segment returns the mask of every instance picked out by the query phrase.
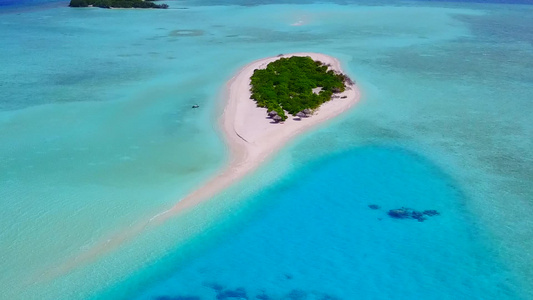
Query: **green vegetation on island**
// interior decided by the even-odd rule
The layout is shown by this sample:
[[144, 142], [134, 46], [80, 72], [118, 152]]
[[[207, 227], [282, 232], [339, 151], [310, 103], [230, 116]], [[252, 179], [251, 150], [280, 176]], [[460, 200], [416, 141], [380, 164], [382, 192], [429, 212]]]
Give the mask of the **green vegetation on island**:
[[104, 8], [157, 8], [164, 9], [168, 8], [168, 4], [157, 4], [153, 3], [153, 0], [71, 0], [69, 6], [72, 7], [88, 7], [90, 6]]
[[267, 108], [270, 116], [273, 116], [275, 121], [283, 121], [287, 119], [286, 112], [299, 117], [309, 115], [310, 111], [317, 108], [325, 102], [329, 101], [334, 93], [339, 93], [345, 91], [346, 87], [346, 83], [352, 83], [350, 79], [344, 74], [340, 74], [332, 70], [328, 70], [328, 66], [319, 61], [315, 61], [309, 57], [302, 57], [295, 56], [288, 58], [282, 58], [268, 64], [266, 69], [256, 69], [251, 78], [251, 98], [255, 100], [258, 106]]

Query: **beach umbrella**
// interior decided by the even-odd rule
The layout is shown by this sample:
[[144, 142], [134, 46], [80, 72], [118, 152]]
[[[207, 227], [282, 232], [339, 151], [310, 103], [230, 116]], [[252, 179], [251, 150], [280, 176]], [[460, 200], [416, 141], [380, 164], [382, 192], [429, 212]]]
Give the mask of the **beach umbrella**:
[[279, 123], [282, 119], [282, 117], [278, 115], [275, 115], [273, 118], [273, 120], [277, 123]]
[[306, 116], [307, 117], [311, 115], [312, 113], [313, 112], [309, 109], [307, 108], [303, 110], [303, 112]]
[[350, 85], [354, 85], [355, 83], [351, 78], [346, 75], [344, 75], [344, 79], [346, 84]]
[[300, 118], [306, 117], [306, 114], [302, 111], [299, 112], [295, 115]]

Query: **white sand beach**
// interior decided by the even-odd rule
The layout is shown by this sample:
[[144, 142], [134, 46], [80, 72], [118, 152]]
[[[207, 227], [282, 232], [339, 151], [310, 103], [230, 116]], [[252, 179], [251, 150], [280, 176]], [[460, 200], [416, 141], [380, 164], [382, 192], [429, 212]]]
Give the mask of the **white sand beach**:
[[[360, 93], [355, 85], [350, 86], [336, 98], [329, 101], [320, 106], [309, 118], [296, 119], [291, 116], [283, 123], [275, 123], [267, 117], [267, 109], [257, 107], [255, 101], [250, 98], [250, 79], [255, 69], [265, 68], [267, 64], [278, 59], [279, 55], [255, 61], [245, 66], [227, 83], [227, 93], [225, 97], [227, 101], [221, 114], [220, 124], [231, 154], [230, 163], [219, 173], [184, 198], [178, 201], [173, 207], [154, 216], [148, 220], [143, 220], [124, 231], [104, 239], [93, 247], [85, 251], [52, 271], [51, 277], [66, 273], [89, 261], [91, 261], [129, 241], [148, 227], [157, 226], [172, 217], [185, 211], [210, 198], [241, 179], [259, 166], [274, 153], [297, 135], [317, 125], [335, 117], [352, 107], [359, 99]], [[323, 54], [315, 53], [292, 53], [282, 57], [299, 56], [309, 56], [313, 59], [331, 65], [331, 69], [342, 72], [340, 62], [334, 58]]]
[[250, 98], [250, 79], [255, 69], [265, 68], [270, 63], [282, 57], [301, 56], [308, 56], [324, 63], [339, 72], [343, 72], [338, 60], [328, 55], [317, 53], [293, 53], [280, 56], [264, 58], [253, 62], [245, 66], [227, 84], [227, 101], [221, 119], [221, 124], [227, 144], [231, 151], [231, 160], [229, 165], [218, 175], [180, 201], [172, 208], [156, 217], [151, 221], [161, 221], [176, 212], [181, 211], [211, 197], [240, 179], [260, 165], [275, 152], [297, 135], [317, 125], [335, 117], [352, 107], [360, 99], [360, 93], [356, 85], [348, 86], [345, 92], [338, 94], [338, 98], [333, 99], [320, 106], [311, 117], [298, 119], [291, 116], [283, 123], [275, 123], [267, 117], [267, 109], [257, 107], [255, 101]]

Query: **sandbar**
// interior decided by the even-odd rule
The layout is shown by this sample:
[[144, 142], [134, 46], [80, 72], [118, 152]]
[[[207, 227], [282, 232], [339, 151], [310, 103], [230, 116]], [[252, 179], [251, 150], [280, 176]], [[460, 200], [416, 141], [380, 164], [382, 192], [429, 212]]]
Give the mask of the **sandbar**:
[[196, 190], [178, 202], [175, 206], [151, 220], [162, 219], [174, 212], [178, 212], [191, 207], [215, 195], [222, 190], [228, 187], [259, 166], [274, 153], [296, 136], [320, 124], [341, 114], [353, 106], [360, 99], [360, 92], [356, 85], [348, 85], [344, 93], [336, 94], [335, 98], [323, 104], [308, 118], [295, 118], [290, 115], [288, 119], [282, 123], [276, 123], [267, 117], [267, 108], [257, 107], [256, 102], [250, 98], [250, 79], [255, 69], [263, 69], [271, 62], [275, 61], [282, 57], [303, 56], [308, 56], [317, 61], [330, 65], [329, 69], [344, 73], [338, 60], [328, 55], [317, 53], [292, 53], [258, 60], [243, 67], [227, 84], [226, 102], [220, 120], [222, 131], [230, 151], [231, 156], [229, 165], [220, 173]]
[[228, 147], [230, 151], [230, 160], [228, 165], [219, 173], [182, 199], [169, 209], [158, 214], [147, 220], [142, 221], [115, 235], [106, 238], [56, 269], [52, 277], [63, 274], [99, 257], [104, 254], [109, 252], [138, 235], [148, 227], [160, 224], [172, 217], [185, 211], [212, 197], [241, 179], [246, 175], [253, 171], [296, 136], [320, 124], [337, 116], [351, 108], [360, 99], [360, 92], [355, 84], [347, 86], [346, 90], [335, 98], [323, 104], [308, 118], [293, 118], [290, 114], [288, 119], [282, 123], [276, 123], [271, 119], [267, 118], [267, 112], [266, 108], [257, 107], [255, 101], [250, 98], [250, 79], [255, 69], [266, 68], [267, 64], [282, 57], [301, 56], [309, 56], [314, 60], [324, 62], [331, 69], [344, 73], [338, 60], [330, 56], [317, 53], [294, 53], [257, 60], [243, 67], [227, 84], [226, 101], [219, 122]]

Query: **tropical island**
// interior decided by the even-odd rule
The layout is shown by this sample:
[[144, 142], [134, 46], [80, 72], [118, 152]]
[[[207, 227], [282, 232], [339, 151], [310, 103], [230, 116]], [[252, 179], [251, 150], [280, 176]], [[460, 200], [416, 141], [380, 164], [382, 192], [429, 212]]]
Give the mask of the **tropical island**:
[[155, 0], [71, 0], [69, 6], [72, 7], [89, 7], [112, 8], [149, 8], [164, 9], [168, 8], [168, 4], [156, 4], [152, 2]]
[[[299, 135], [341, 115], [354, 106], [360, 98], [360, 92], [357, 85], [344, 74], [340, 61], [331, 56], [320, 53], [292, 53], [268, 57], [254, 61], [242, 67], [227, 84], [224, 105], [221, 109], [220, 125], [230, 154], [229, 165], [199, 188], [183, 198], [173, 207], [150, 219], [150, 224], [154, 225], [164, 221], [174, 215], [212, 197], [217, 193], [243, 178], [266, 161], [282, 147]], [[313, 110], [311, 118], [287, 118], [282, 126], [278, 126], [276, 121], [267, 115], [269, 108], [260, 106], [252, 96], [254, 83], [259, 93], [265, 92], [264, 106], [270, 105], [270, 111], [281, 108], [290, 114], [308, 108]], [[290, 100], [280, 100], [271, 88], [286, 92]], [[268, 80], [257, 82], [264, 74]], [[286, 88], [279, 87], [287, 84]], [[302, 88], [298, 90], [292, 86]], [[260, 71], [271, 68], [264, 72]]]
[[310, 56], [293, 56], [288, 58], [283, 57], [273, 62], [269, 63], [265, 69], [256, 69], [251, 77], [251, 98], [256, 101], [258, 107], [267, 108], [267, 114], [276, 122], [286, 121], [287, 117], [286, 112], [299, 118], [309, 116], [315, 108], [332, 99], [333, 94], [341, 93], [346, 90], [346, 85], [352, 85], [353, 83], [349, 77], [339, 72], [329, 69], [330, 65], [327, 65], [320, 61], [314, 61]]
[[[227, 166], [203, 185], [183, 198], [171, 208], [154, 216], [148, 223], [153, 226], [208, 199], [247, 175], [262, 164], [285, 145], [299, 135], [343, 114], [356, 104], [361, 96], [358, 86], [343, 73], [340, 61], [331, 56], [320, 53], [298, 53], [282, 54], [257, 60], [243, 66], [227, 84], [224, 104], [221, 110], [220, 126], [228, 147], [230, 158]], [[314, 110], [312, 118], [287, 118], [282, 126], [278, 126], [276, 121], [267, 115], [269, 108], [260, 106], [252, 97], [253, 83], [260, 93], [265, 92], [264, 106], [270, 105], [271, 112], [280, 107], [286, 112], [293, 113], [307, 107]], [[272, 86], [276, 90], [285, 91], [290, 99], [286, 102], [277, 98], [277, 94], [270, 90]], [[267, 74], [265, 84], [257, 77]], [[138, 228], [146, 228], [144, 223]], [[285, 84], [286, 88], [278, 87]], [[297, 90], [293, 85], [302, 89]], [[264, 72], [259, 71], [270, 68]]]
[[[360, 97], [360, 92], [357, 86], [346, 76], [342, 75], [341, 63], [335, 58], [324, 54], [307, 52], [281, 55], [259, 59], [244, 66], [227, 84], [224, 105], [221, 109], [220, 126], [228, 147], [230, 158], [227, 166], [197, 189], [188, 194], [172, 207], [134, 225], [112, 237], [114, 243], [110, 243], [108, 238], [100, 240], [90, 249], [80, 256], [57, 267], [59, 273], [67, 273], [82, 262], [105, 255], [149, 226], [157, 226], [174, 216], [192, 208], [204, 201], [211, 199], [215, 195], [243, 178], [256, 169], [286, 144], [299, 135], [316, 127], [344, 113], [356, 104]], [[310, 83], [301, 91], [292, 95], [309, 95], [309, 89], [321, 89], [334, 93], [334, 87], [344, 91], [332, 96], [330, 101], [327, 97], [321, 98], [326, 101], [314, 110], [313, 117], [304, 121], [300, 118], [290, 118], [286, 119], [283, 126], [274, 125], [271, 118], [264, 117], [268, 110], [264, 107], [259, 107], [256, 102], [251, 99], [251, 79], [258, 70], [266, 68], [269, 64], [278, 61], [283, 57], [293, 61], [292, 57], [303, 57], [303, 65], [313, 66], [312, 70], [320, 69], [318, 73], [329, 73], [328, 77], [320, 80], [311, 76], [314, 72], [299, 74], [315, 83]], [[314, 102], [301, 101], [305, 107], [313, 107], [318, 104]], [[272, 105], [277, 99], [264, 98], [265, 104]], [[342, 79], [344, 84], [342, 88], [332, 77]], [[286, 110], [290, 105], [284, 103], [276, 102]], [[301, 108], [295, 104], [293, 112]], [[299, 81], [295, 76], [288, 76], [294, 80]], [[324, 91], [323, 95], [332, 95]], [[299, 62], [302, 58], [298, 58], [294, 61]], [[282, 65], [287, 60], [282, 60]]]

